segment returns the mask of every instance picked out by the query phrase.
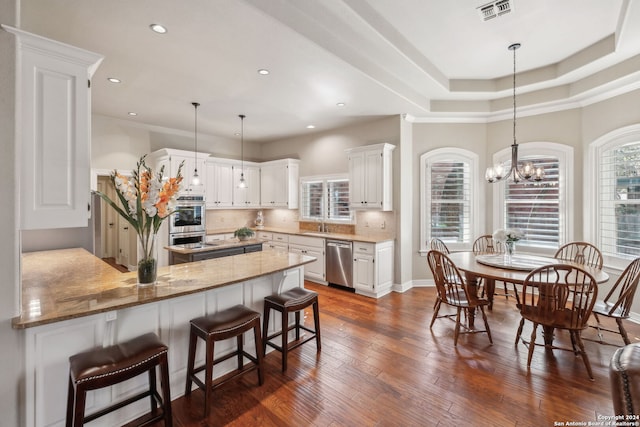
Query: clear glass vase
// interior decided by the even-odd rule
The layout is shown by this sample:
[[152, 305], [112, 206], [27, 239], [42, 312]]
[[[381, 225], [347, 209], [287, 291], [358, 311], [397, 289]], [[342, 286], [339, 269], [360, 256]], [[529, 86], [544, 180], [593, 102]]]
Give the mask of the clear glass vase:
[[505, 244], [505, 259], [508, 264], [511, 264], [513, 256], [515, 252], [515, 241], [506, 241]]
[[138, 236], [138, 262], [137, 266], [138, 284], [139, 287], [143, 287], [155, 285], [157, 281], [158, 255], [157, 244], [157, 234], [150, 233], [152, 234]]

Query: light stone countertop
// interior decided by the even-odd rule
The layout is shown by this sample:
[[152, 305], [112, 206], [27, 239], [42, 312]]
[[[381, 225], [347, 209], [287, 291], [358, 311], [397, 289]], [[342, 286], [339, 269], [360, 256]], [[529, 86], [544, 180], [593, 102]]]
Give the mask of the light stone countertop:
[[262, 244], [264, 242], [256, 238], [242, 241], [236, 238], [226, 240], [213, 242], [214, 243], [205, 243], [165, 246], [168, 251], [184, 254], [189, 254], [207, 252], [231, 248]]
[[[374, 235], [349, 234], [311, 231], [305, 230], [294, 230], [290, 228], [282, 228], [266, 226], [260, 229], [256, 227], [251, 227], [256, 233], [263, 232], [268, 232], [302, 236], [317, 237], [328, 239], [332, 239], [363, 242], [372, 243], [382, 243], [390, 240], [394, 240], [394, 236], [390, 233], [382, 233]], [[232, 230], [221, 229], [223, 230], [207, 230], [207, 235], [231, 233], [234, 231]]]
[[227, 257], [163, 267], [158, 269], [158, 284], [143, 288], [137, 286], [137, 272], [122, 273], [84, 249], [76, 248], [28, 253], [23, 254], [21, 262], [22, 276], [21, 315], [12, 319], [12, 328], [21, 329], [139, 305], [199, 292], [249, 280], [313, 262], [314, 257], [279, 251], [262, 251]]

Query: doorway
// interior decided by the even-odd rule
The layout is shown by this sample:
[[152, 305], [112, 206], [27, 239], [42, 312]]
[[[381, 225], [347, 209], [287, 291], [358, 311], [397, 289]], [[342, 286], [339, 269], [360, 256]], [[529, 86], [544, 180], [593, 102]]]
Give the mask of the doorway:
[[[99, 212], [100, 224], [96, 229], [100, 234], [100, 253], [96, 255], [121, 270], [130, 271], [135, 269], [136, 262], [136, 239], [135, 232], [127, 221], [123, 218], [110, 206], [105, 201], [100, 198], [100, 205]], [[118, 199], [115, 188], [109, 176], [98, 176], [97, 185], [97, 189], [108, 196], [111, 200], [116, 201], [121, 208], [122, 206]]]

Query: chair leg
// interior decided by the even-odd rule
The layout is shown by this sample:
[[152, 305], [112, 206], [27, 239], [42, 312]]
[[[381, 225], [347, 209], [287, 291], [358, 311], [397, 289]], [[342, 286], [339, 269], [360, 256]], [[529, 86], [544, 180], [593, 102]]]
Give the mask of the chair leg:
[[517, 347], [518, 343], [520, 340], [524, 325], [525, 320], [524, 319], [522, 317], [517, 331], [516, 338], [514, 345], [515, 346]]
[[164, 417], [164, 423], [165, 427], [172, 427], [173, 418], [172, 415], [171, 399], [169, 373], [167, 354], [166, 353], [160, 356], [160, 373], [162, 392], [163, 403]]
[[317, 351], [321, 351], [321, 341], [320, 326], [319, 309], [318, 302], [317, 300], [313, 303], [314, 323], [316, 338]]
[[214, 341], [212, 337], [207, 337], [206, 342], [205, 372], [205, 382], [204, 380], [205, 388], [204, 416], [206, 419], [209, 415], [212, 395], [213, 371], [214, 349]]
[[152, 414], [156, 413], [158, 407], [156, 399], [157, 387], [156, 370], [154, 365], [148, 372], [149, 384], [149, 389], [151, 393], [150, 400], [150, 411]]
[[437, 318], [441, 304], [441, 300], [440, 299], [436, 299], [436, 303], [434, 307], [434, 312], [430, 325], [430, 329], [431, 329], [434, 323]]
[[580, 331], [571, 331], [572, 339], [576, 341], [579, 347], [581, 355], [591, 381], [594, 381], [594, 377], [593, 377], [591, 365], [584, 347], [583, 341], [581, 340]]
[[616, 318], [616, 322], [618, 326], [620, 333], [626, 345], [628, 345], [631, 343], [629, 339], [626, 331], [623, 325], [623, 323], [622, 319], [618, 318]]
[[76, 388], [75, 399], [74, 406], [73, 427], [79, 427], [84, 425], [84, 413], [86, 402], [86, 391], [81, 385], [77, 385]]
[[263, 332], [262, 341], [262, 351], [263, 355], [266, 355], [266, 351], [268, 331], [269, 320], [271, 309], [271, 307], [265, 302], [264, 312], [263, 317], [263, 327], [262, 334]]
[[281, 342], [282, 354], [282, 372], [285, 372], [287, 369], [288, 345], [288, 312], [285, 308], [282, 311], [282, 332], [281, 336], [282, 340]]
[[460, 322], [460, 318], [461, 308], [457, 306], [456, 323], [454, 334], [454, 346], [457, 346], [457, 343], [459, 335], [461, 323]]
[[191, 331], [190, 334], [188, 354], [187, 369], [186, 381], [185, 390], [185, 396], [190, 395], [192, 386], [192, 381], [191, 376], [193, 373], [195, 360], [196, 342], [197, 338], [196, 334]]
[[262, 338], [260, 327], [260, 320], [256, 319], [254, 327], [254, 337], [256, 353], [256, 357], [258, 366], [257, 368], [258, 374], [259, 385], [263, 385], [264, 381], [264, 362], [263, 360], [264, 356]]
[[534, 323], [529, 345], [528, 357], [527, 362], [527, 368], [530, 368], [531, 360], [532, 360], [533, 352], [535, 345], [538, 324]]
[[243, 352], [244, 351], [243, 344], [243, 334], [241, 334], [237, 336], [237, 358], [238, 370], [241, 370], [244, 364], [243, 361], [244, 357]]
[[296, 311], [295, 314], [295, 338], [297, 342], [300, 338], [300, 315], [301, 311]]
[[488, 322], [485, 311], [483, 306], [479, 306], [479, 307], [481, 311], [485, 326], [485, 329], [488, 335], [489, 340], [492, 345], [493, 343], [490, 328]]
[[70, 375], [69, 377], [68, 382], [67, 406], [66, 418], [66, 422], [65, 427], [72, 427], [73, 407], [75, 391], [73, 386], [73, 382]]

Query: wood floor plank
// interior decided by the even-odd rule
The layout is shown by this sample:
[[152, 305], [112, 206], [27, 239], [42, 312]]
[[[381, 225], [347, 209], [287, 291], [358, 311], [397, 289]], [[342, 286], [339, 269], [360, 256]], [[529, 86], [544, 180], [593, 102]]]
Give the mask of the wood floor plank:
[[[266, 371], [264, 386], [258, 387], [255, 375], [246, 376], [215, 391], [210, 416], [202, 420], [203, 393], [195, 390], [189, 398], [180, 398], [171, 403], [177, 427], [230, 426], [441, 426], [461, 425], [482, 426], [552, 426], [556, 422], [585, 422], [597, 420], [597, 415], [612, 415], [613, 411], [608, 373], [609, 360], [617, 347], [585, 341], [596, 381], [590, 381], [581, 358], [564, 351], [535, 348], [530, 370], [526, 366], [528, 348], [523, 344], [513, 345], [520, 317], [513, 298], [496, 297], [493, 311], [486, 311], [494, 342], [490, 344], [486, 333], [461, 335], [457, 348], [453, 346], [454, 323], [446, 319], [438, 319], [430, 331], [435, 288], [414, 288], [402, 294], [394, 293], [377, 300], [306, 282], [307, 287], [319, 293], [322, 340], [322, 351], [318, 354], [313, 340], [290, 353], [287, 373], [280, 372], [280, 353], [272, 352], [265, 357]], [[626, 322], [630, 340], [640, 343], [640, 325]], [[568, 333], [558, 332], [555, 339], [560, 343], [570, 343]], [[622, 345], [621, 337], [610, 334], [604, 338]], [[597, 339], [596, 330], [584, 331], [584, 337]], [[526, 324], [522, 337], [529, 341], [531, 326]], [[312, 327], [313, 316], [308, 311], [303, 318]], [[482, 320], [478, 317], [476, 325], [481, 328]]]

